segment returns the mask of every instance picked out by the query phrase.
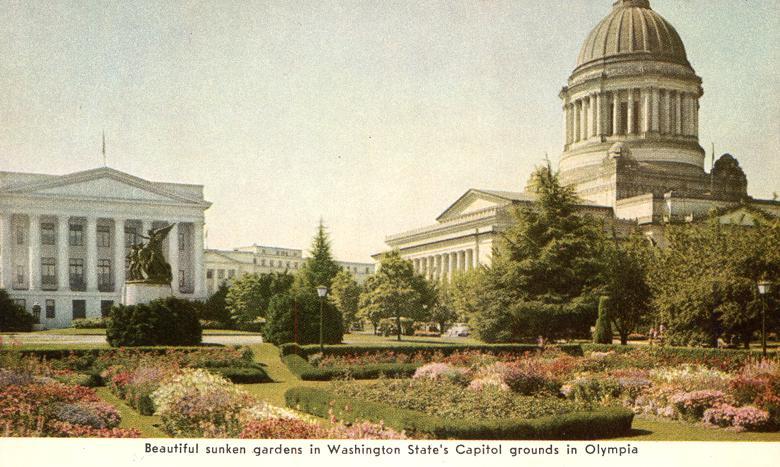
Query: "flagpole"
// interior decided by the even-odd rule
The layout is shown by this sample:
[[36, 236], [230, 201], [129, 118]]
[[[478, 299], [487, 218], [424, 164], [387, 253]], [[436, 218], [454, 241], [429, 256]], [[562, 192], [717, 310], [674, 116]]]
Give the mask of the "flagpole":
[[102, 136], [102, 151], [103, 163], [104, 167], [107, 167], [106, 152], [105, 132], [103, 129]]

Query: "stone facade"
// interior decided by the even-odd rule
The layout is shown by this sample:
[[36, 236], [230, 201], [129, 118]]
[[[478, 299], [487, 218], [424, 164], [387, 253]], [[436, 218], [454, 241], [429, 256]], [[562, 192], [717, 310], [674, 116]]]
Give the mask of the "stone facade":
[[[713, 209], [739, 211], [743, 205], [767, 215], [780, 216], [780, 202], [750, 198], [747, 189], [747, 177], [733, 156], [726, 154], [715, 161], [709, 174], [704, 169], [705, 153], [699, 143], [699, 105], [703, 95], [702, 80], [690, 66], [682, 40], [672, 25], [652, 9], [648, 0], [616, 0], [611, 11], [589, 34], [582, 47], [574, 70], [559, 96], [562, 101], [564, 147], [559, 166], [562, 181], [573, 186], [584, 203], [577, 209], [607, 218], [621, 233], [638, 226], [655, 244], [664, 245], [664, 224], [670, 222], [692, 222], [708, 216]], [[527, 193], [496, 192], [489, 190], [470, 190], [437, 220], [437, 225], [388, 236], [386, 244], [414, 262], [416, 270], [435, 280], [450, 277], [453, 273], [490, 262], [493, 241], [509, 223], [508, 208], [513, 205], [531, 202], [534, 197]]]
[[[257, 273], [283, 272], [287, 271], [293, 274], [298, 271], [306, 260], [301, 249], [254, 245], [245, 247], [239, 247], [232, 250], [225, 250], [209, 249], [205, 250], [206, 278], [206, 284], [208, 295], [213, 294], [222, 283], [230, 284], [233, 280], [246, 274]], [[350, 271], [358, 283], [364, 282], [368, 276], [374, 273], [374, 265], [370, 263], [336, 261], [341, 267]]]
[[8, 291], [11, 297], [30, 311], [40, 308], [39, 323], [48, 328], [66, 327], [73, 318], [102, 316], [113, 304], [122, 301], [127, 266], [126, 257], [132, 244], [140, 241], [149, 229], [177, 223], [169, 235], [163, 252], [174, 273], [173, 294], [182, 298], [201, 299], [205, 297], [203, 254], [204, 211], [211, 205], [203, 197], [203, 186], [150, 182], [110, 168], [101, 168], [61, 176], [6, 172], [0, 172], [0, 286]]

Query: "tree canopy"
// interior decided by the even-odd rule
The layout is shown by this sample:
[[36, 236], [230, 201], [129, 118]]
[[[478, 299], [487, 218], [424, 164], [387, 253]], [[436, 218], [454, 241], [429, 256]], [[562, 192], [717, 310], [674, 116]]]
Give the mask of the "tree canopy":
[[294, 277], [286, 272], [280, 273], [275, 272], [258, 274], [247, 274], [237, 279], [229, 289], [225, 299], [227, 307], [233, 320], [237, 323], [253, 323], [259, 318], [266, 318], [269, 304], [272, 298], [276, 295], [287, 292], [292, 286]]
[[512, 209], [513, 223], [504, 233], [494, 249], [492, 264], [486, 271], [480, 296], [480, 305], [471, 320], [475, 330], [482, 339], [489, 342], [530, 340], [539, 337], [588, 337], [590, 326], [595, 322], [596, 293], [603, 268], [602, 256], [604, 245], [603, 224], [591, 216], [575, 211], [578, 200], [572, 187], [563, 185], [549, 164], [536, 169], [532, 175], [530, 186], [536, 194], [536, 200], [532, 203]]
[[351, 328], [357, 321], [357, 314], [359, 307], [359, 303], [361, 288], [355, 280], [352, 274], [347, 270], [341, 270], [333, 280], [330, 293], [330, 300], [341, 313], [343, 320], [345, 332], [349, 332]]
[[360, 316], [371, 321], [374, 326], [378, 325], [379, 321], [384, 318], [394, 318], [396, 322], [397, 339], [401, 341], [401, 318], [409, 318], [413, 320], [426, 320], [435, 302], [435, 294], [423, 277], [415, 273], [411, 261], [403, 259], [398, 251], [393, 251], [382, 255], [377, 273], [366, 281], [363, 292], [360, 296]]

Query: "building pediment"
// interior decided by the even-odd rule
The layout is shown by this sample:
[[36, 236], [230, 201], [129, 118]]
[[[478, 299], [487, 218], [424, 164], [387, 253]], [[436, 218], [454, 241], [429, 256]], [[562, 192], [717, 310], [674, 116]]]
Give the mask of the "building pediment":
[[155, 183], [109, 168], [101, 168], [88, 171], [75, 173], [62, 176], [53, 176], [31, 183], [24, 183], [17, 185], [7, 186], [3, 192], [9, 194], [44, 197], [83, 199], [99, 199], [129, 202], [146, 202], [203, 205], [209, 205], [202, 199], [187, 197], [164, 188]]
[[442, 213], [436, 220], [439, 222], [444, 222], [461, 216], [484, 211], [496, 208], [503, 207], [516, 201], [533, 201], [533, 195], [527, 193], [515, 192], [505, 192], [489, 190], [470, 189]]

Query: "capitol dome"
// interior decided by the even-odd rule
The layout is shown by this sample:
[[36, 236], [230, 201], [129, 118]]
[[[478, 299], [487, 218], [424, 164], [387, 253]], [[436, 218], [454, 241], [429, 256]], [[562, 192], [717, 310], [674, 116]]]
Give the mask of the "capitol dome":
[[679, 35], [673, 26], [661, 16], [650, 8], [649, 0], [619, 0], [614, 3], [612, 12], [607, 16], [592, 30], [582, 47], [577, 60], [577, 68], [596, 61], [613, 60], [633, 60], [650, 59], [656, 61], [666, 61], [689, 66], [684, 45]]

